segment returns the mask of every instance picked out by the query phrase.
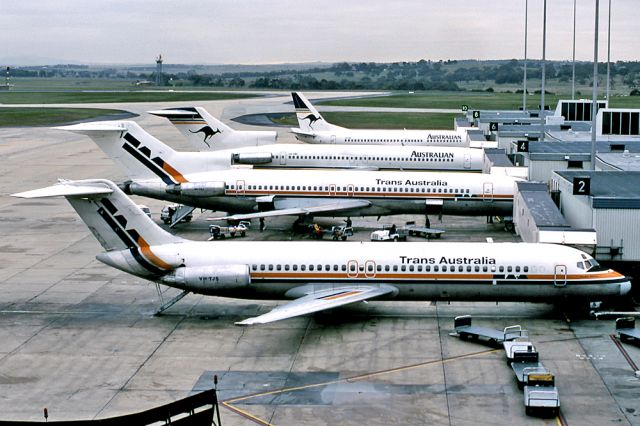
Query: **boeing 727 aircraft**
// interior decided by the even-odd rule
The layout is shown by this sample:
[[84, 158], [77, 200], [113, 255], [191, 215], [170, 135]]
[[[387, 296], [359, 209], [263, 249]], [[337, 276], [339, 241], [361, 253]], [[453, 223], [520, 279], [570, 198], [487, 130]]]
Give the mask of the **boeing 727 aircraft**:
[[[233, 164], [248, 164], [258, 168], [264, 167], [327, 168], [357, 168], [375, 170], [397, 169], [410, 170], [419, 170], [482, 171], [484, 155], [483, 149], [454, 146], [398, 146], [345, 145], [333, 146], [322, 144], [276, 144], [242, 147], [243, 143], [239, 143], [230, 149], [221, 149], [220, 144], [212, 144], [204, 151], [215, 151], [225, 159], [231, 158]], [[199, 150], [202, 146], [202, 137], [187, 131], [185, 117], [191, 117], [195, 114], [206, 122], [209, 127], [216, 127], [218, 122], [206, 121], [212, 118], [203, 107], [186, 107], [185, 108], [150, 111], [154, 115], [165, 117], [185, 135], [191, 144]], [[113, 125], [120, 125], [116, 121]]]
[[211, 115], [202, 107], [186, 107], [184, 108], [174, 108], [148, 112], [151, 114], [169, 119], [185, 137], [195, 149], [205, 151], [271, 144], [275, 143], [277, 139], [277, 131], [242, 131], [233, 129]]
[[121, 127], [106, 122], [72, 126], [65, 129], [88, 134], [108, 156], [115, 160], [128, 174], [129, 180], [125, 186], [128, 193], [185, 204], [189, 206], [232, 213], [228, 218], [235, 220], [287, 215], [304, 216], [375, 216], [403, 214], [511, 215], [516, 178], [502, 175], [434, 172], [402, 172], [380, 171], [290, 170], [233, 168], [219, 171], [200, 153], [178, 153], [149, 135], [133, 122]]
[[13, 195], [25, 198], [65, 196], [106, 251], [96, 255], [101, 262], [130, 274], [183, 290], [181, 294], [160, 308], [165, 310], [188, 292], [210, 295], [248, 299], [294, 299], [268, 312], [239, 322], [243, 325], [271, 322], [325, 310], [378, 297], [396, 300], [548, 301], [566, 303], [599, 301], [626, 295], [632, 286], [626, 277], [610, 269], [601, 268], [592, 257], [574, 248], [550, 244], [504, 243], [430, 243], [420, 242], [388, 245], [366, 242], [329, 242], [320, 244], [312, 242], [201, 242], [189, 241], [165, 232], [149, 218], [112, 182], [104, 180], [66, 181], [54, 186]]
[[435, 146], [465, 147], [469, 145], [465, 134], [454, 130], [398, 130], [376, 129], [349, 129], [328, 123], [302, 93], [293, 91], [292, 95], [299, 127], [290, 129], [298, 139], [306, 143], [327, 144], [346, 144], [418, 146], [422, 145]]

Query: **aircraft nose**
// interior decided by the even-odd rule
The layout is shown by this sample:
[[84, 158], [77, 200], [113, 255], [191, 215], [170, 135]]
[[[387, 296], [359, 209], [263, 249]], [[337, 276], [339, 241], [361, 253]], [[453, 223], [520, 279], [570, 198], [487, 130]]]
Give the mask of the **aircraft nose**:
[[629, 293], [632, 287], [632, 285], [630, 281], [624, 281], [624, 282], [620, 284], [620, 295], [625, 295]]

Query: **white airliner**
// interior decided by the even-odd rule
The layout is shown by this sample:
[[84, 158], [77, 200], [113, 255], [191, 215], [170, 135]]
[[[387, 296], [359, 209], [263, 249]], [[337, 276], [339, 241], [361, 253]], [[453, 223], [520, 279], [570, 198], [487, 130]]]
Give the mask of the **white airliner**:
[[105, 250], [96, 256], [101, 262], [134, 275], [183, 290], [183, 293], [160, 308], [165, 310], [187, 292], [245, 299], [295, 299], [264, 314], [238, 322], [243, 325], [271, 322], [320, 311], [377, 297], [399, 300], [547, 301], [565, 303], [580, 301], [600, 301], [628, 294], [631, 285], [626, 277], [610, 269], [601, 268], [593, 258], [574, 248], [548, 244], [506, 243], [447, 243], [419, 242], [388, 245], [368, 242], [201, 242], [189, 241], [165, 232], [149, 218], [112, 182], [105, 180], [64, 181], [57, 185], [13, 195], [25, 198], [65, 196], [88, 226]]
[[501, 175], [436, 172], [411, 172], [335, 170], [293, 170], [237, 168], [217, 170], [202, 152], [184, 153], [176, 152], [148, 134], [133, 122], [121, 122], [120, 126], [107, 122], [76, 125], [62, 128], [89, 135], [107, 155], [116, 161], [129, 176], [125, 189], [130, 193], [184, 204], [189, 206], [232, 213], [229, 219], [247, 219], [286, 215], [307, 216], [377, 216], [399, 214], [511, 215], [514, 190], [517, 178]]
[[[375, 170], [395, 169], [410, 170], [433, 170], [482, 171], [484, 155], [483, 149], [454, 146], [400, 146], [344, 145], [334, 146], [323, 144], [274, 144], [242, 147], [243, 143], [237, 143], [232, 149], [221, 149], [220, 144], [214, 143], [203, 151], [221, 151], [211, 158], [217, 164], [219, 155], [226, 161], [231, 158], [233, 164], [248, 164], [257, 167], [332, 168], [357, 168]], [[202, 137], [187, 130], [185, 124], [190, 122], [195, 110], [198, 117], [202, 117], [210, 128], [218, 126], [219, 121], [214, 122], [206, 121], [213, 117], [202, 107], [186, 107], [185, 108], [150, 111], [151, 114], [168, 118], [187, 138], [194, 147], [202, 149]], [[230, 128], [230, 135], [235, 132]]]
[[440, 146], [458, 146], [462, 147], [470, 145], [465, 133], [452, 130], [399, 130], [377, 129], [349, 129], [328, 123], [302, 93], [293, 91], [292, 96], [299, 127], [290, 129], [298, 139], [307, 143], [330, 144], [394, 145], [417, 146], [421, 145]]
[[186, 107], [182, 108], [172, 108], [148, 112], [151, 114], [169, 119], [196, 150], [216, 150], [250, 146], [256, 146], [276, 143], [277, 137], [277, 131], [242, 131], [233, 129], [214, 117], [201, 107]]

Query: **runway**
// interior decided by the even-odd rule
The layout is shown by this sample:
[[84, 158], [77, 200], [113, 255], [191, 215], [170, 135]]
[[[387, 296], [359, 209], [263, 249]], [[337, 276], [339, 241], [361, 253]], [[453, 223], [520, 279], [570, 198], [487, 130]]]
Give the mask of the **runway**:
[[[49, 420], [94, 419], [143, 410], [175, 400], [211, 386], [213, 374], [218, 374], [223, 425], [389, 424], [510, 425], [517, 424], [640, 425], [640, 382], [629, 361], [640, 365], [640, 348], [623, 342], [624, 353], [612, 339], [613, 321], [566, 317], [563, 307], [523, 303], [486, 303], [372, 302], [260, 326], [238, 327], [233, 322], [271, 310], [279, 302], [239, 300], [189, 295], [158, 318], [152, 314], [161, 302], [154, 285], [111, 268], [94, 259], [101, 247], [65, 199], [25, 200], [11, 198], [8, 194], [51, 185], [57, 179], [109, 178], [121, 182], [124, 176], [93, 142], [83, 136], [48, 128], [0, 128], [0, 219], [0, 410], [0, 420], [42, 420], [43, 407], [48, 407]], [[501, 351], [450, 336], [455, 315], [472, 314], [477, 324], [497, 328], [520, 323], [539, 349], [542, 362], [555, 374], [562, 404], [562, 418], [541, 419], [525, 416], [521, 393]], [[482, 218], [445, 218], [441, 226], [448, 230], [442, 241], [517, 241], [517, 237]], [[287, 111], [288, 92], [269, 97], [243, 100], [197, 102], [226, 121], [241, 113]], [[188, 145], [166, 120], [144, 113], [148, 110], [186, 105], [182, 102], [174, 104], [100, 104], [141, 114], [133, 120], [177, 149], [188, 150]], [[261, 234], [254, 225], [245, 240], [305, 239], [288, 231], [293, 219], [267, 220], [267, 229]], [[197, 212], [193, 223], [178, 226], [177, 234], [197, 240], [206, 240], [210, 212]], [[377, 220], [354, 218], [355, 240], [367, 240], [371, 230], [384, 223], [423, 219], [403, 216]], [[148, 205], [158, 223], [161, 201], [138, 198], [137, 202]], [[296, 143], [287, 129], [278, 129], [278, 143]], [[321, 220], [325, 225], [342, 222], [339, 218]], [[259, 129], [232, 122], [232, 128]], [[170, 288], [163, 298], [177, 294]]]

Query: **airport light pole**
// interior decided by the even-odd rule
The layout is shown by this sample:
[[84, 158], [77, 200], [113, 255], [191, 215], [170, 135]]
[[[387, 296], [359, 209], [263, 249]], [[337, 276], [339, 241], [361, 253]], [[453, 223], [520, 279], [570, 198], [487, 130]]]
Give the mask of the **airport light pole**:
[[599, 0], [595, 0], [595, 23], [594, 46], [594, 59], [593, 82], [592, 105], [592, 118], [591, 141], [591, 170], [595, 170], [596, 137], [596, 127], [597, 105], [598, 58], [598, 42], [599, 20]]
[[609, 102], [610, 92], [610, 52], [611, 30], [611, 0], [609, 0], [608, 5], [608, 30], [607, 53], [607, 73], [606, 94], [606, 98]]
[[525, 0], [525, 26], [524, 49], [524, 65], [523, 88], [523, 111], [527, 111], [527, 103], [526, 105], [527, 99], [527, 48], [528, 26], [528, 0]]
[[576, 63], [575, 62], [576, 40], [576, 0], [574, 0], [573, 11], [573, 45], [572, 68], [572, 100], [576, 99], [575, 98], [575, 67]]
[[545, 79], [546, 57], [546, 20], [547, 0], [544, 0], [543, 5], [543, 34], [542, 57], [542, 62], [541, 85], [540, 115], [541, 123], [541, 134], [540, 141], [544, 141], [545, 137], [545, 113], [544, 115], [545, 107]]

